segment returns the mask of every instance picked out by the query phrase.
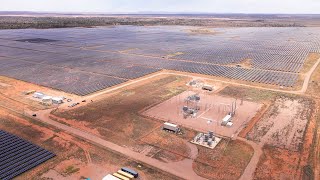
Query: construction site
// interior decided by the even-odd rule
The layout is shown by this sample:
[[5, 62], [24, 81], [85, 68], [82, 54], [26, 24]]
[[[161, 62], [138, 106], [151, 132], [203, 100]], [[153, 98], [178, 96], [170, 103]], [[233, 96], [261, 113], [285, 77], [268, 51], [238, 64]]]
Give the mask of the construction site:
[[319, 179], [319, 136], [319, 107], [320, 97], [317, 92], [320, 68], [320, 43], [314, 39], [320, 39], [319, 27], [280, 28], [221, 28], [217, 34], [190, 34], [185, 27], [171, 27], [116, 26], [87, 28], [0, 30], [0, 179], [98, 179], [102, 180], [117, 179], [169, 179], [213, 179], [217, 180], [250, 179]]

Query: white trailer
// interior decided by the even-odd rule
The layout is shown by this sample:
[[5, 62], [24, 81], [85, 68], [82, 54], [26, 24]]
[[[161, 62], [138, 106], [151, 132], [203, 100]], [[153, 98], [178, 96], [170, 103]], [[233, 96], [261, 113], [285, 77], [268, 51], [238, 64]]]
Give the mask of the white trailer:
[[167, 130], [172, 131], [175, 133], [179, 132], [179, 128], [178, 125], [173, 124], [166, 122], [165, 124], [164, 122], [163, 129], [163, 130]]
[[232, 117], [232, 116], [228, 114], [228, 115], [223, 118], [221, 125], [226, 126], [230, 121], [231, 123]]
[[231, 122], [229, 122], [225, 125], [228, 127], [232, 127], [233, 125], [233, 123]]
[[52, 104], [52, 97], [50, 96], [44, 96], [42, 99], [41, 105], [42, 104], [47, 106], [51, 106]]
[[61, 97], [53, 97], [52, 100], [53, 103], [56, 104], [62, 104], [63, 102], [63, 98]]
[[43, 93], [39, 92], [35, 92], [33, 95], [34, 98], [42, 99], [45, 95]]

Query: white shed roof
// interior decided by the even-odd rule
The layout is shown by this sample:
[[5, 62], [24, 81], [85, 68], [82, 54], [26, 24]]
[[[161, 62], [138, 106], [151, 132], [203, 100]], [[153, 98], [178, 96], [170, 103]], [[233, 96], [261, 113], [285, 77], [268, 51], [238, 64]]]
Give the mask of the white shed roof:
[[44, 100], [51, 100], [53, 98], [50, 96], [45, 96], [41, 99]]
[[228, 115], [224, 117], [222, 121], [225, 122], [230, 121], [231, 117], [231, 115]]
[[166, 122], [164, 124], [169, 126], [176, 127], [177, 127], [177, 125]]
[[62, 101], [64, 99], [61, 97], [52, 97], [52, 100], [57, 101]]

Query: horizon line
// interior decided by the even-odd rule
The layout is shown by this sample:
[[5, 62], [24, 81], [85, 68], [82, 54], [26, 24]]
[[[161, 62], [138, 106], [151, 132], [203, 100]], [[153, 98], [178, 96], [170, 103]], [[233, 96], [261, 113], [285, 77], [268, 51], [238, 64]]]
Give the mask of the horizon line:
[[6, 12], [11, 13], [35, 13], [60, 14], [93, 14], [112, 15], [216, 15], [231, 14], [250, 15], [320, 15], [320, 13], [258, 13], [254, 12], [250, 13], [244, 12], [181, 12], [161, 11], [148, 11], [128, 12], [79, 12], [72, 12], [64, 11], [66, 12], [60, 11], [21, 11], [8, 10], [4, 11], [0, 11], [2, 13]]

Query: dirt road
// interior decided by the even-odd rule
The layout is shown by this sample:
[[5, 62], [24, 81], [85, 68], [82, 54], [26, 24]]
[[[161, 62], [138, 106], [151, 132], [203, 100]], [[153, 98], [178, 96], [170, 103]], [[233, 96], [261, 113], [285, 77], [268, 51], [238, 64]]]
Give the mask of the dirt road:
[[304, 81], [304, 84], [301, 90], [294, 91], [280, 90], [281, 89], [266, 88], [258, 86], [248, 85], [234, 82], [219, 80], [212, 78], [206, 78], [194, 75], [189, 75], [177, 72], [163, 71], [141, 79], [129, 81], [128, 83], [124, 83], [124, 84], [113, 88], [107, 89], [103, 91], [86, 96], [82, 99], [90, 99], [119, 89], [147, 80], [154, 78], [158, 76], [167, 75], [173, 75], [198, 79], [199, 78], [203, 79], [204, 80], [209, 80], [228, 84], [254, 88], [258, 89], [274, 91], [279, 92], [294, 94], [300, 94], [305, 92], [309, 82], [312, 74], [320, 62], [320, 58], [317, 62], [307, 74], [307, 75]]
[[29, 114], [32, 118], [31, 114], [36, 113], [38, 117], [34, 119], [45, 123], [67, 132], [90, 142], [101, 146], [122, 154], [136, 160], [147, 164], [184, 179], [190, 179], [205, 180], [196, 174], [193, 170], [192, 166], [193, 160], [191, 159], [186, 159], [182, 161], [173, 163], [165, 163], [155, 159], [148, 157], [124, 147], [118, 145], [105, 140], [100, 138], [95, 135], [89, 133], [60, 123], [49, 118], [50, 111], [53, 109], [45, 110], [34, 112], [30, 111], [26, 113]]
[[253, 176], [258, 163], [261, 155], [262, 155], [263, 151], [262, 150], [262, 145], [256, 143], [248, 140], [244, 138], [239, 137], [236, 139], [238, 139], [245, 142], [253, 147], [254, 151], [254, 153], [250, 161], [245, 170], [239, 179], [240, 180], [246, 180], [253, 179]]
[[313, 73], [316, 69], [317, 67], [320, 63], [320, 57], [315, 64], [313, 66], [305, 75], [305, 77], [303, 85], [301, 90], [300, 91], [301, 93], [305, 93], [307, 90], [309, 83], [310, 80]]

